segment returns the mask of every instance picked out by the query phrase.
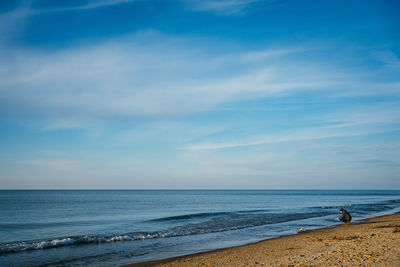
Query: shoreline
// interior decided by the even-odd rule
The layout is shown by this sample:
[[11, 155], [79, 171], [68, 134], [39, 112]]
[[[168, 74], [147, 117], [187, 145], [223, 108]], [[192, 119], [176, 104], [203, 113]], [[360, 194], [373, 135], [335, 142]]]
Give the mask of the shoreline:
[[314, 266], [318, 265], [333, 266], [337, 265], [350, 266], [358, 265], [379, 266], [400, 266], [400, 211], [391, 215], [385, 215], [354, 222], [348, 225], [342, 224], [325, 228], [309, 230], [296, 234], [277, 237], [239, 246], [218, 249], [162, 259], [122, 265], [119, 267], [176, 266], [291, 266]]

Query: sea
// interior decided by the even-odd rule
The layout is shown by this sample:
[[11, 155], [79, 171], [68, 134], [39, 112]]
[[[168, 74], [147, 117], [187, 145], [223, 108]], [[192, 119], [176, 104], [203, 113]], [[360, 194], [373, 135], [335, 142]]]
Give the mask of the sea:
[[340, 216], [339, 209], [344, 208], [350, 212], [354, 221], [400, 212], [400, 190], [0, 190], [0, 266], [116, 266], [189, 254], [222, 248], [237, 246], [262, 240], [297, 233], [301, 227], [306, 230], [329, 227], [340, 224], [335, 218]]

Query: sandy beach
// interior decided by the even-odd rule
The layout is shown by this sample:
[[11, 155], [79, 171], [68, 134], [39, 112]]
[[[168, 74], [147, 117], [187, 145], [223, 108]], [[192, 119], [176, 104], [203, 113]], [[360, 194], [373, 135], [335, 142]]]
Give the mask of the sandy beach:
[[384, 216], [330, 228], [307, 231], [294, 235], [266, 240], [238, 247], [229, 248], [162, 260], [127, 265], [123, 267], [164, 266], [400, 266], [400, 213]]

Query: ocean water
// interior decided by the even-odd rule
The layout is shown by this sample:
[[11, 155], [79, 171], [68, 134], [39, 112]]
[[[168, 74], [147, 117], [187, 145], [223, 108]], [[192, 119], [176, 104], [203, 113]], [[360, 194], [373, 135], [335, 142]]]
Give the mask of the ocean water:
[[299, 228], [310, 229], [329, 227], [339, 223], [334, 219], [339, 215], [338, 211], [342, 206], [351, 213], [355, 221], [376, 216], [394, 213], [400, 211], [400, 190], [386, 191], [374, 190], [204, 190], [54, 190], [20, 191], [0, 191], [0, 266], [116, 266], [129, 263], [151, 260], [240, 245], [274, 237], [296, 233]]

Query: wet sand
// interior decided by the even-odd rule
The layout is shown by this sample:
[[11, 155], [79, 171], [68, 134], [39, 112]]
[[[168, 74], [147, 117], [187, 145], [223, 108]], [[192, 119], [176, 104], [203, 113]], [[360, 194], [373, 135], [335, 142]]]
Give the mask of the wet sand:
[[336, 227], [316, 230], [307, 231], [294, 235], [286, 236], [237, 247], [216, 250], [179, 257], [127, 265], [123, 267], [164, 266], [261, 266], [396, 266], [400, 266], [400, 213], [379, 217]]

